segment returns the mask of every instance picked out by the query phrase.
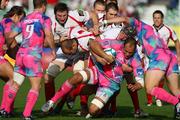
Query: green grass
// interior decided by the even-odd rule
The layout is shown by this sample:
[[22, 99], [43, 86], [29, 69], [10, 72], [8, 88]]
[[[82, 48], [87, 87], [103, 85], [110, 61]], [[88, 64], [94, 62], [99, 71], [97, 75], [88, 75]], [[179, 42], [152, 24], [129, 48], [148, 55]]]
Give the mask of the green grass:
[[[40, 120], [79, 120], [84, 119], [86, 118], [76, 116], [75, 114], [78, 109], [79, 111], [79, 97], [76, 101], [75, 107], [71, 110], [67, 109], [66, 104], [63, 109], [63, 110], [59, 115], [53, 116], [44, 116], [42, 115], [40, 110], [41, 106], [45, 103], [44, 91], [43, 80], [42, 82], [42, 86], [40, 95], [36, 105], [33, 111], [33, 116]], [[172, 120], [173, 116], [173, 106], [168, 104], [166, 104], [164, 103], [162, 107], [158, 107], [155, 105], [148, 107], [146, 105], [146, 101], [145, 90], [143, 89], [139, 91], [139, 102], [141, 107], [144, 111], [149, 113], [151, 115], [147, 118], [144, 118], [144, 120]], [[112, 118], [106, 118], [108, 117], [101, 118], [97, 118], [95, 119], [102, 120], [106, 119], [109, 120], [120, 120], [118, 119], [125, 120], [138, 120], [134, 118], [133, 117], [133, 106], [129, 95], [126, 88], [126, 84], [125, 81], [122, 85], [121, 91], [119, 95], [118, 94], [117, 102], [118, 110], [117, 115]], [[26, 99], [26, 96], [30, 87], [29, 83], [30, 82], [26, 79], [20, 90], [17, 95], [15, 103], [15, 116], [16, 117], [7, 119], [8, 120], [19, 120], [22, 112], [24, 108]], [[56, 88], [58, 89], [59, 87], [62, 83], [65, 80], [72, 74], [68, 72], [64, 72], [64, 73], [59, 75], [56, 80]], [[2, 89], [4, 84], [1, 80], [0, 85], [0, 98], [2, 95]]]

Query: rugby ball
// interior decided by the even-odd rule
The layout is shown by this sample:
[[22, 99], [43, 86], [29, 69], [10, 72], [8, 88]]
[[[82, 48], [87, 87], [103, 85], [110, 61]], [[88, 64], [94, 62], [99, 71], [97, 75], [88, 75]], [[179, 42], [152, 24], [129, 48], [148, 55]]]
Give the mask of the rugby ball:
[[106, 48], [105, 50], [104, 48], [104, 52], [109, 55], [111, 55], [115, 57], [116, 57], [116, 51], [114, 49], [110, 48]]

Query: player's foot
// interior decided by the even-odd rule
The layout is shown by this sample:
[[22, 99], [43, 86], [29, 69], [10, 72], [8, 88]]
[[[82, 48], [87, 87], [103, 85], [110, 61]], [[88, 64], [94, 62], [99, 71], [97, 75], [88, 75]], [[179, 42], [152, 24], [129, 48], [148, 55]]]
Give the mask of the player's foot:
[[54, 103], [53, 101], [49, 100], [48, 102], [41, 107], [41, 109], [43, 112], [47, 112], [53, 107]]
[[134, 114], [134, 117], [137, 118], [142, 118], [150, 116], [149, 115], [149, 114], [144, 112], [144, 111], [140, 109], [141, 110], [137, 110]]
[[87, 119], [93, 118], [92, 117], [92, 116], [89, 112], [85, 117]]
[[149, 107], [152, 106], [153, 103], [147, 103], [148, 108]]
[[158, 107], [162, 107], [162, 101], [158, 99], [156, 99], [156, 104]]
[[75, 101], [75, 99], [70, 96], [68, 96], [66, 100], [67, 107], [70, 109], [72, 109], [74, 105]]
[[180, 102], [175, 105], [174, 113], [175, 115], [173, 116], [177, 119], [180, 119]]
[[34, 120], [32, 116], [24, 117], [23, 115], [23, 120]]
[[11, 117], [11, 114], [7, 112], [3, 109], [1, 110], [0, 111], [0, 118], [7, 118]]

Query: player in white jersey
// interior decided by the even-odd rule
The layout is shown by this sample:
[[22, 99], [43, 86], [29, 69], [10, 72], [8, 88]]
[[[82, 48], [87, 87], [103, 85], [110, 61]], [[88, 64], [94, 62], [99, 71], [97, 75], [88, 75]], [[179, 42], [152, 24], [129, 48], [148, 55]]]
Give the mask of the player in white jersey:
[[[58, 43], [61, 35], [67, 35], [69, 27], [81, 26], [84, 26], [84, 23], [88, 21], [91, 18], [95, 25], [96, 24], [98, 20], [95, 20], [98, 18], [92, 13], [90, 13], [86, 11], [79, 10], [69, 11], [69, 9], [65, 3], [57, 3], [54, 9], [55, 20], [56, 19], [53, 23], [52, 28], [53, 26], [54, 37], [55, 41], [56, 39]], [[62, 52], [61, 47], [57, 52], [57, 59], [55, 60], [51, 63], [50, 64], [47, 71], [48, 71], [48, 75], [45, 75], [45, 86], [46, 100], [47, 100], [53, 96], [55, 91], [54, 90], [54, 84], [53, 80], [56, 76], [58, 74], [59, 70], [62, 71], [62, 69], [66, 66], [64, 66], [67, 59], [68, 58], [69, 60], [69, 56], [64, 55]], [[71, 60], [72, 59], [76, 58], [76, 55], [71, 56]], [[79, 62], [82, 63], [84, 62]], [[81, 66], [83, 66], [82, 64]], [[78, 67], [77, 69], [79, 69]]]
[[[174, 30], [168, 26], [163, 23], [164, 15], [162, 11], [158, 10], [157, 10], [153, 12], [153, 19], [154, 25], [153, 23], [153, 28], [155, 32], [158, 36], [163, 39], [165, 44], [168, 45], [169, 41], [172, 40], [175, 44], [176, 51], [177, 55], [178, 64], [180, 65], [180, 46], [178, 38]], [[147, 94], [147, 106], [151, 106], [153, 102], [152, 97], [151, 95]], [[162, 102], [158, 99], [156, 99], [156, 105], [160, 107], [162, 106]], [[162, 88], [164, 84], [164, 80], [162, 80], [158, 86]], [[147, 68], [148, 64], [145, 64], [145, 69]], [[148, 59], [146, 57], [145, 61], [146, 60], [145, 62], [147, 63]]]
[[123, 25], [119, 24], [116, 24], [112, 22], [110, 23], [109, 21], [112, 19], [117, 17], [118, 15], [118, 9], [119, 11], [117, 4], [116, 4], [112, 2], [110, 2], [110, 3], [106, 5], [106, 9], [105, 10], [106, 12], [103, 18], [103, 21], [100, 23], [102, 24], [99, 29], [100, 32], [102, 33], [109, 29], [117, 27], [121, 27]]
[[106, 4], [104, 0], [96, 0], [93, 5], [93, 8], [94, 12], [98, 15], [98, 21], [101, 22], [103, 21], [103, 18], [105, 14], [105, 10]]

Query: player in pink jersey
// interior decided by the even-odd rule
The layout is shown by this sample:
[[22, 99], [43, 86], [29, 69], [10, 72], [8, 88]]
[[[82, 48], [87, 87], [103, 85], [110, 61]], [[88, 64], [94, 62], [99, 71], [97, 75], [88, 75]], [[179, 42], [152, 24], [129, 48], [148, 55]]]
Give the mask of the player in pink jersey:
[[[177, 56], [177, 60], [180, 61], [180, 46], [179, 41], [175, 32], [168, 26], [163, 23], [164, 15], [162, 12], [163, 11], [157, 10], [153, 12], [153, 22], [154, 22], [153, 26], [155, 33], [161, 37], [164, 41], [167, 46], [170, 40], [174, 40], [172, 41], [176, 44], [175, 45]], [[152, 96], [147, 94], [148, 104], [148, 106], [151, 106], [153, 102], [152, 100]], [[156, 99], [156, 105], [160, 107], [162, 106], [162, 102], [158, 99]], [[162, 89], [164, 82], [164, 80], [162, 80], [159, 85], [159, 87], [161, 87]], [[180, 62], [178, 62], [178, 65], [180, 65]], [[147, 64], [146, 64], [147, 66], [149, 65]]]
[[21, 32], [22, 32], [23, 39], [17, 54], [16, 57], [16, 63], [14, 69], [14, 82], [12, 86], [7, 90], [6, 103], [5, 110], [8, 114], [10, 111], [10, 107], [12, 103], [15, 99], [15, 97], [18, 91], [26, 76], [29, 78], [31, 84], [31, 88], [27, 96], [27, 99], [23, 114], [23, 118], [26, 119], [30, 120], [32, 119], [31, 114], [33, 108], [38, 98], [40, 86], [41, 79], [43, 74], [41, 63], [41, 57], [43, 45], [45, 38], [52, 50], [53, 55], [54, 59], [56, 55], [55, 52], [55, 46], [53, 41], [53, 37], [51, 29], [51, 21], [49, 17], [44, 14], [46, 7], [47, 2], [44, 0], [35, 0], [33, 1], [34, 7], [34, 11], [26, 16], [19, 24], [19, 26], [15, 27], [12, 32], [9, 36], [9, 39], [13, 38]]
[[[128, 23], [133, 26], [128, 28], [130, 32], [134, 31], [134, 28], [137, 32], [137, 37], [139, 42], [142, 46], [145, 54], [149, 59], [149, 65], [146, 73], [145, 82], [147, 93], [152, 95], [156, 97], [158, 99], [165, 101], [174, 105], [175, 107], [175, 118], [180, 119], [180, 104], [179, 100], [180, 96], [180, 90], [178, 86], [178, 74], [179, 72], [178, 67], [177, 60], [174, 54], [168, 49], [166, 44], [164, 42], [160, 37], [156, 35], [152, 27], [146, 24], [141, 21], [136, 20], [138, 19], [123, 17], [119, 17], [112, 20], [110, 21], [113, 22], [123, 22], [127, 24]], [[174, 95], [169, 94], [168, 92], [161, 88], [157, 87], [160, 81], [165, 75], [169, 83], [169, 85], [168, 86], [173, 94]], [[129, 34], [123, 34], [126, 36]]]
[[5, 8], [8, 4], [9, 0], [0, 0], [0, 9], [5, 9]]
[[[25, 13], [22, 7], [17, 6], [13, 6], [4, 16], [4, 18], [0, 23], [0, 75], [6, 83], [4, 86], [3, 90], [3, 94], [2, 99], [0, 111], [1, 116], [7, 117], [4, 114], [5, 105], [6, 103], [6, 99], [5, 97], [7, 92], [6, 91], [13, 82], [13, 66], [4, 58], [4, 54], [5, 54], [7, 49], [12, 48], [12, 49], [17, 45], [16, 41], [9, 41], [5, 39], [9, 34], [12, 30], [13, 27], [11, 26], [15, 26], [25, 15]], [[12, 105], [10, 113], [13, 109], [13, 105]]]
[[[57, 101], [57, 100], [61, 98], [72, 90], [73, 86], [83, 82], [84, 83], [97, 84], [97, 68], [94, 66], [93, 66], [89, 69], [87, 68], [78, 72], [72, 77], [65, 82], [62, 86], [60, 90], [56, 93], [54, 97], [44, 105], [43, 104], [42, 111], [47, 112]], [[111, 58], [109, 58], [111, 55], [104, 54], [104, 52], [97, 42], [88, 39], [86, 40], [81, 39], [83, 40], [80, 41], [79, 39], [77, 43], [77, 40], [67, 40], [63, 42], [61, 44], [63, 52], [66, 54], [71, 54], [76, 53], [77, 49], [81, 51], [89, 51], [89, 45], [91, 49], [97, 54], [104, 58], [105, 64], [110, 63], [114, 60]], [[101, 103], [101, 104], [99, 107], [97, 104], [93, 106], [93, 103], [90, 107], [91, 113], [93, 114], [92, 112], [96, 113], [97, 111], [103, 107], [103, 103], [101, 101], [97, 102], [99, 101], [97, 99], [92, 102], [96, 102]], [[112, 87], [115, 83], [115, 86], [118, 86], [115, 81], [116, 81], [117, 79], [117, 83], [120, 80], [118, 76], [114, 82], [112, 80], [110, 84], [107, 79], [103, 77], [105, 79], [98, 79], [100, 80], [104, 80], [104, 82], [101, 81], [102, 84], [105, 85], [109, 86], [111, 84], [113, 84]], [[108, 91], [104, 90], [109, 93], [107, 93], [106, 99], [100, 98], [104, 100], [104, 102], [107, 102], [108, 99], [112, 94], [109, 89], [107, 90]], [[102, 89], [96, 94], [98, 94], [97, 96], [99, 97], [99, 94], [103, 91], [100, 91], [104, 89]], [[111, 75], [107, 75], [111, 77], [113, 76]], [[100, 97], [102, 97], [101, 94]], [[110, 68], [111, 64], [109, 67]], [[74, 33], [73, 31], [72, 33]], [[106, 83], [108, 82], [108, 84]], [[115, 90], [114, 88], [113, 90]], [[87, 44], [84, 44], [85, 43]]]

